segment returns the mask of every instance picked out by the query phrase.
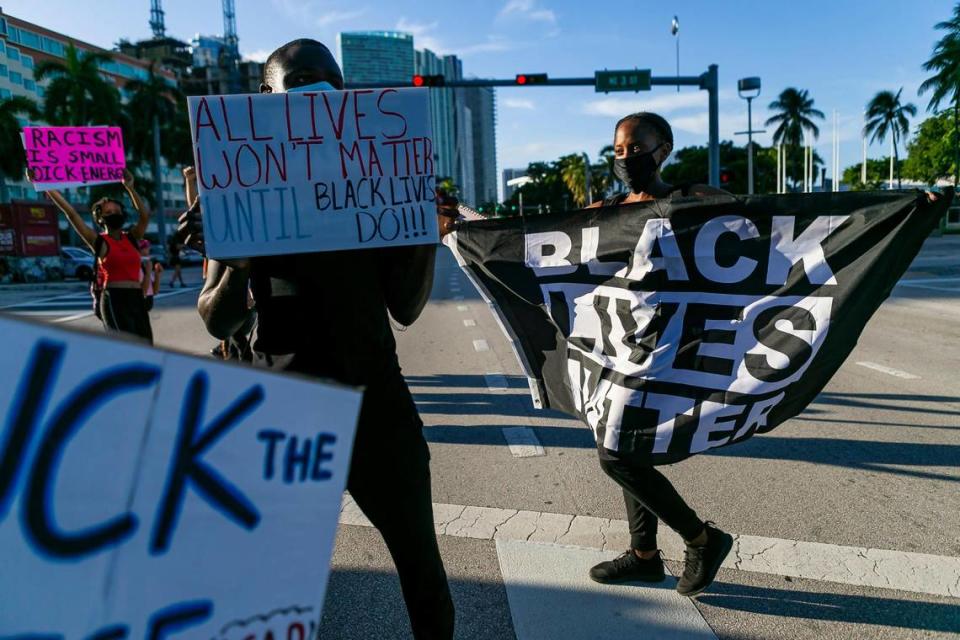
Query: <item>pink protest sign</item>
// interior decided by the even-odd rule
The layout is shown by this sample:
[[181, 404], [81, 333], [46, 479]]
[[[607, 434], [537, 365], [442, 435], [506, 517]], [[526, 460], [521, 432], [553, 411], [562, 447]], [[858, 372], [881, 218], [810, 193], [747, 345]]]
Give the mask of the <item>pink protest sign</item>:
[[23, 140], [28, 165], [34, 174], [33, 182], [37, 191], [113, 183], [122, 181], [125, 164], [125, 157], [121, 129], [117, 127], [98, 126], [94, 127], [24, 127]]

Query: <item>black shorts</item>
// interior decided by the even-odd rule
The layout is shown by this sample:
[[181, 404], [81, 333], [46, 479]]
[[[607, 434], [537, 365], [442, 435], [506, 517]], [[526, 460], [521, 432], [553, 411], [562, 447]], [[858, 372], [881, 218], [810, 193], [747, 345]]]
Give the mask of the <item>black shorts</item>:
[[142, 291], [139, 287], [136, 288], [105, 288], [101, 295], [100, 309], [103, 323], [106, 330], [126, 333], [143, 338], [152, 344], [153, 340], [152, 330]]

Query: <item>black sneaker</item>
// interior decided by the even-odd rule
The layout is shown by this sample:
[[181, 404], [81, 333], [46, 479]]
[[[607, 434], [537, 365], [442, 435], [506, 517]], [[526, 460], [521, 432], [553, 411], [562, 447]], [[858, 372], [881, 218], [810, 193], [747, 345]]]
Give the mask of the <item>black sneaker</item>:
[[592, 567], [589, 573], [591, 579], [597, 582], [606, 584], [635, 581], [650, 582], [659, 582], [665, 579], [664, 567], [660, 552], [648, 559], [641, 559], [632, 550], [628, 550], [611, 561], [602, 562]]
[[713, 581], [723, 561], [732, 549], [733, 537], [729, 534], [715, 527], [712, 522], [706, 522], [705, 526], [708, 540], [706, 544], [698, 547], [686, 545], [684, 571], [677, 584], [677, 590], [681, 595], [693, 597], [704, 591]]

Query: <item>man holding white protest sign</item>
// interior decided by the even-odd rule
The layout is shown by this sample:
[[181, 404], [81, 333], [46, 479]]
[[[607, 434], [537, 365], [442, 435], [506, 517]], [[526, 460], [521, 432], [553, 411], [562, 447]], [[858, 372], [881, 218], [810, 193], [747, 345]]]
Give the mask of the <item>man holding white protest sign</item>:
[[[210, 257], [206, 282], [198, 306], [209, 332], [220, 340], [232, 336], [249, 317], [248, 286], [256, 303], [258, 327], [253, 349], [254, 366], [334, 380], [365, 389], [347, 487], [353, 498], [384, 537], [396, 565], [415, 638], [452, 638], [455, 613], [434, 532], [427, 448], [417, 410], [401, 372], [389, 318], [407, 326], [417, 319], [430, 294], [438, 233], [432, 167], [421, 154], [430, 147], [426, 110], [415, 108], [416, 93], [404, 109], [395, 92], [343, 91], [343, 75], [329, 50], [318, 41], [302, 39], [280, 47], [266, 61], [261, 96], [242, 96], [249, 117], [246, 130], [226, 129], [230, 111], [216, 99], [192, 102], [191, 117], [198, 154], [197, 169], [200, 197], [181, 218], [180, 235]], [[269, 124], [257, 114], [263, 104], [278, 106], [289, 120], [279, 132], [267, 133]], [[200, 147], [217, 145], [214, 127], [222, 142], [248, 136], [242, 162], [239, 148], [206, 157]], [[283, 167], [286, 185], [264, 194], [268, 171], [275, 180]], [[222, 186], [232, 161], [232, 179], [254, 187], [232, 191]], [[228, 158], [219, 168], [219, 187], [208, 172], [208, 158]], [[327, 140], [303, 123], [326, 117]], [[358, 148], [364, 157], [354, 181], [346, 164], [356, 161]], [[455, 217], [454, 203], [441, 202], [441, 212]], [[404, 132], [425, 140], [391, 138]], [[343, 142], [352, 120], [353, 143]], [[256, 210], [244, 210], [250, 193]], [[374, 141], [369, 137], [375, 129], [383, 134]]]

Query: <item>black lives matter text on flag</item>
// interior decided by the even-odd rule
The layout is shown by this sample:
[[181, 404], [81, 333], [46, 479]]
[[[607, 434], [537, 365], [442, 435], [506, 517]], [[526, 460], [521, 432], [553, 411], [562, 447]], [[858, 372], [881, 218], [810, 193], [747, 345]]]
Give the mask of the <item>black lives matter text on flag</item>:
[[579, 418], [594, 430], [600, 448], [660, 465], [767, 431], [800, 412], [819, 392], [848, 355], [870, 316], [887, 296], [949, 204], [952, 191], [931, 205], [914, 193], [886, 192], [865, 194], [827, 194], [673, 200], [520, 219], [463, 224], [450, 243], [466, 271], [496, 309], [530, 380], [536, 405], [559, 409]]

